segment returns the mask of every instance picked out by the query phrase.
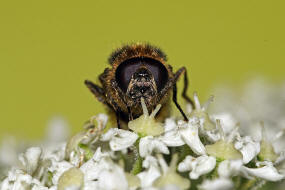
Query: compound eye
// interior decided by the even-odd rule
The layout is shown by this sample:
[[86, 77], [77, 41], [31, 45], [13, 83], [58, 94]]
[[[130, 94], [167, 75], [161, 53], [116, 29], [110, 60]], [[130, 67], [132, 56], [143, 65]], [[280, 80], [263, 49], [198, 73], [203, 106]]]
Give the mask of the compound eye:
[[151, 73], [154, 78], [158, 91], [160, 91], [165, 85], [168, 80], [168, 74], [167, 70], [162, 63], [156, 60], [151, 58], [141, 57], [135, 57], [137, 58], [132, 58], [127, 60], [120, 64], [116, 71], [116, 80], [120, 88], [125, 92], [126, 92], [130, 81], [132, 77], [132, 76], [141, 65], [145, 65], [147, 68]]
[[145, 64], [149, 70], [152, 74], [156, 83], [156, 85], [159, 92], [165, 85], [168, 80], [168, 74], [167, 70], [162, 63], [159, 62], [155, 60], [151, 61], [153, 62], [146, 62]]
[[120, 64], [116, 71], [116, 80], [120, 88], [125, 92], [126, 92], [130, 81], [132, 76], [139, 67], [140, 63], [126, 62]]

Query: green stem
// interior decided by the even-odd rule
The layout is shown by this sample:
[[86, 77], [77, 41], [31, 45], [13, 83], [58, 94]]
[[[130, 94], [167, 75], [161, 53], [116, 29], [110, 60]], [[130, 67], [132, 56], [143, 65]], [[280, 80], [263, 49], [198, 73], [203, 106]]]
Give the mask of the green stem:
[[143, 159], [140, 157], [139, 152], [139, 146], [140, 138], [136, 141], [135, 146], [135, 159], [136, 159], [134, 164], [133, 165], [131, 172], [134, 176], [135, 175], [141, 172], [142, 170], [142, 163]]
[[137, 157], [135, 162], [131, 171], [132, 174], [135, 175], [141, 172], [142, 170], [142, 159], [138, 154], [138, 157]]

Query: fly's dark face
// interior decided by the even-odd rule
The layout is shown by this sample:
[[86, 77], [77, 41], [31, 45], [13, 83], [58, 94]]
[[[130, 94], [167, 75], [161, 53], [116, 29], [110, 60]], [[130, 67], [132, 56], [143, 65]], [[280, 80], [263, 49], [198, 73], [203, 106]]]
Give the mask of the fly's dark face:
[[145, 99], [148, 103], [155, 94], [157, 94], [157, 88], [153, 75], [144, 65], [137, 69], [132, 76], [127, 88], [126, 95], [128, 96], [132, 99], [137, 102], [141, 99], [141, 97]]
[[98, 99], [100, 101], [109, 106], [116, 113], [117, 117], [118, 127], [120, 119], [127, 121], [140, 116], [142, 113], [142, 109], [140, 103], [141, 97], [145, 100], [148, 110], [151, 111], [155, 108], [157, 104], [162, 104], [163, 107], [168, 101], [171, 90], [173, 93], [173, 101], [182, 114], [185, 120], [188, 120], [184, 113], [177, 102], [176, 97], [176, 83], [180, 76], [184, 73], [184, 87], [182, 96], [193, 105], [191, 99], [187, 97], [186, 93], [187, 87], [187, 79], [186, 70], [184, 67], [180, 69], [174, 74], [170, 65], [166, 64], [166, 56], [161, 50], [147, 44], [134, 44], [132, 45], [124, 46], [113, 53], [110, 58], [109, 61], [113, 68], [106, 68], [104, 72], [99, 77], [102, 86], [99, 86], [86, 79], [85, 84]]
[[167, 70], [163, 64], [155, 59], [143, 57], [135, 57], [137, 58], [132, 58], [125, 61], [119, 65], [116, 71], [116, 82], [118, 83], [118, 87], [123, 91], [129, 99], [135, 103], [139, 104], [141, 97], [145, 98], [146, 104], [150, 104], [153, 98], [158, 92], [162, 90], [166, 83], [168, 79], [168, 74]]

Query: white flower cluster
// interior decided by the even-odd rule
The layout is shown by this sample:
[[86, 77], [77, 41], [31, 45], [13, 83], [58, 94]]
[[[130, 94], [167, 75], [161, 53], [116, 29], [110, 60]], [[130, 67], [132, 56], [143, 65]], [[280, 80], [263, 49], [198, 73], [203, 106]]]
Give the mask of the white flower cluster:
[[261, 78], [257, 78], [248, 82], [242, 89], [230, 87], [220, 87], [215, 90], [215, 101], [209, 112], [216, 118], [221, 118], [225, 122], [226, 130], [229, 131], [233, 129], [233, 123], [239, 122], [241, 133], [248, 135], [259, 140], [260, 136], [259, 131], [260, 125], [260, 121], [264, 122], [266, 133], [269, 139], [275, 139], [272, 141], [277, 152], [283, 151], [285, 148], [285, 138], [276, 138], [279, 132], [283, 133], [285, 128], [285, 83], [277, 84], [273, 84]]
[[[212, 98], [202, 107], [195, 93], [194, 98], [196, 109], [188, 114], [189, 122], [173, 118], [167, 118], [164, 123], [158, 123], [154, 118], [160, 107], [159, 105], [150, 115], [147, 110], [143, 99], [141, 100], [144, 114], [139, 118], [128, 123], [129, 130], [114, 128], [106, 129], [108, 117], [104, 114], [100, 114], [91, 118], [84, 131], [75, 135], [65, 144], [60, 144], [48, 148], [32, 147], [18, 157], [22, 166], [11, 168], [7, 176], [1, 183], [1, 190], [113, 190], [176, 190], [190, 189], [192, 184], [198, 184], [196, 188], [204, 190], [215, 190], [245, 189], [256, 188], [269, 181], [282, 181], [285, 177], [285, 169], [284, 164], [285, 154], [275, 152], [273, 144], [267, 138], [264, 127], [260, 127], [263, 131], [263, 137], [258, 141], [249, 136], [244, 136], [239, 133], [239, 126], [223, 118], [215, 120], [213, 116], [208, 115], [207, 108]], [[234, 125], [229, 132], [225, 126]], [[281, 132], [278, 137], [282, 136]]]

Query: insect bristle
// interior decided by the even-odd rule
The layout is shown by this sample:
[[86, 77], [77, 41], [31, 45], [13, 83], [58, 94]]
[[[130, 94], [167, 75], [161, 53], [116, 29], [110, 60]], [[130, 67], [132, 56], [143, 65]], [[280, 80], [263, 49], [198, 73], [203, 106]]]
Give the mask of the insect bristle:
[[165, 54], [157, 47], [148, 44], [134, 43], [136, 44], [131, 44], [123, 46], [120, 48], [114, 51], [110, 56], [108, 62], [113, 65], [113, 64], [117, 64], [122, 62], [128, 59], [135, 57], [147, 57], [160, 61], [161, 63], [165, 63], [167, 60], [166, 54]]

